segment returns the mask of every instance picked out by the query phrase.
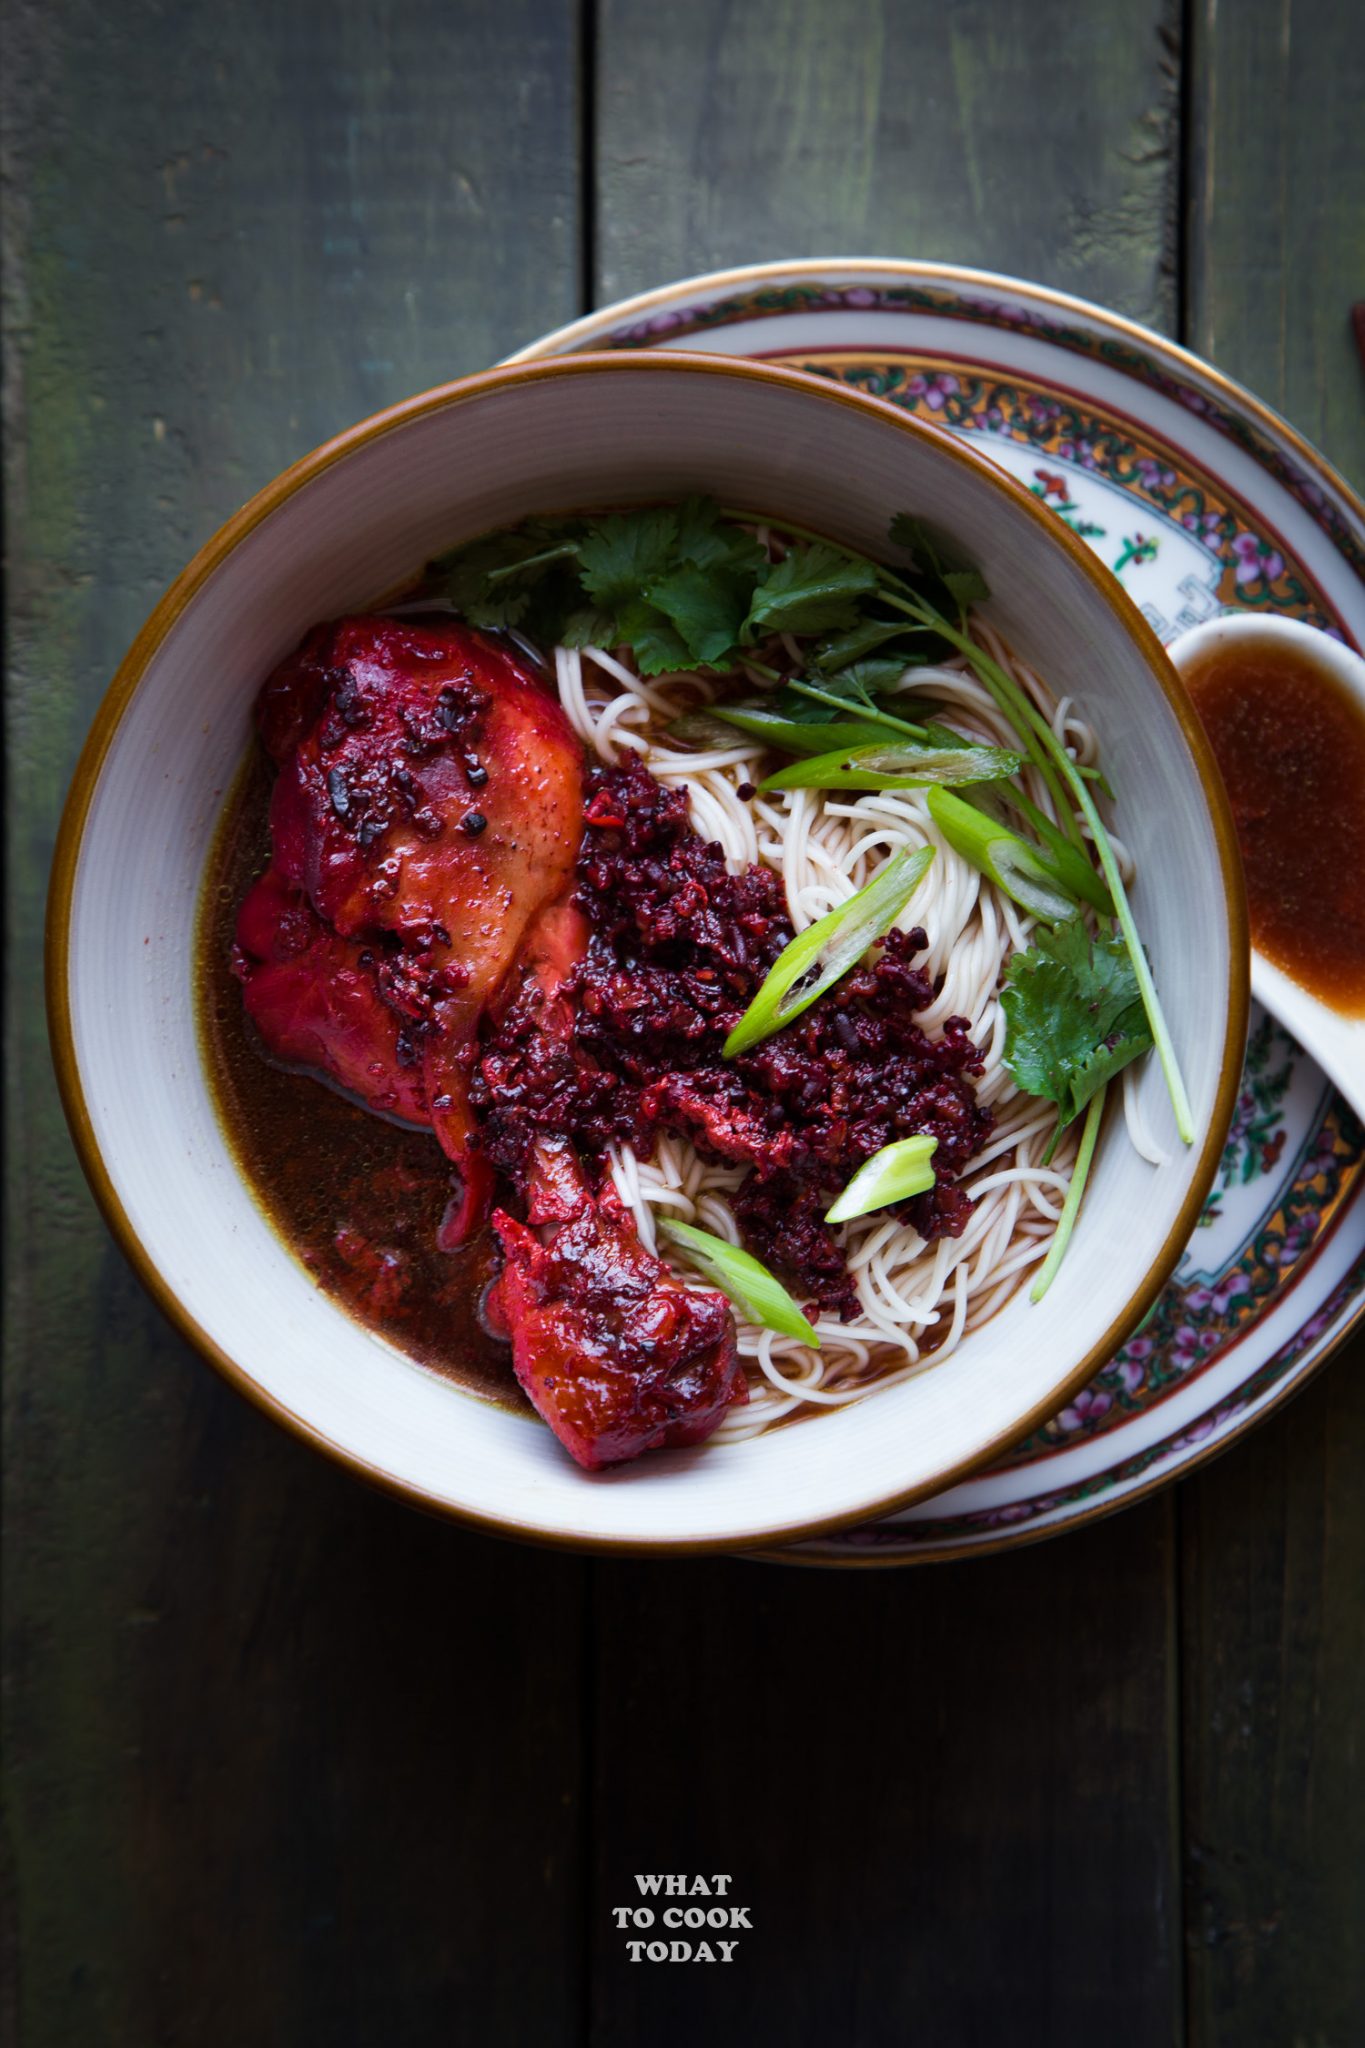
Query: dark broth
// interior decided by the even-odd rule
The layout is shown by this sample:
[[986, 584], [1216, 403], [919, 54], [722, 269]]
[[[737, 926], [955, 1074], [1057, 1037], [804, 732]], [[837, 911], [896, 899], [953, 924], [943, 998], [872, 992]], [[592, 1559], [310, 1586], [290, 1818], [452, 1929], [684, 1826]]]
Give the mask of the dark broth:
[[1253, 941], [1278, 967], [1322, 1000], [1349, 1014], [1365, 1013], [1365, 716], [1346, 690], [1308, 655], [1282, 645], [1248, 648], [1232, 640], [1194, 665], [1185, 677], [1227, 784], [1244, 861]]
[[262, 753], [255, 748], [226, 807], [210, 860], [199, 920], [197, 984], [200, 992], [200, 1027], [219, 1118], [252, 1190], [276, 1230], [326, 1291], [352, 1315], [419, 1361], [486, 1397], [527, 1409], [511, 1371], [510, 1350], [487, 1335], [477, 1313], [493, 1250], [487, 1233], [455, 1256], [436, 1251], [436, 1233], [451, 1190], [450, 1168], [432, 1134], [390, 1123], [313, 1078], [272, 1066], [256, 1046], [229, 961], [237, 910], [250, 882], [268, 864], [270, 771]]

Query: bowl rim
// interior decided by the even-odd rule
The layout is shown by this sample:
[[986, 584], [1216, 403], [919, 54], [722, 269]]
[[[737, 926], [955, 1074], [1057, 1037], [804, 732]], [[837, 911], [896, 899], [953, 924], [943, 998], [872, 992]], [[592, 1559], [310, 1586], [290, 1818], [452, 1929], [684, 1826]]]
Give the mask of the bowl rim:
[[[1191, 699], [1149, 623], [1088, 548], [1001, 467], [941, 427], [910, 416], [886, 402], [789, 366], [704, 353], [615, 349], [503, 365], [417, 393], [348, 427], [293, 463], [255, 494], [203, 544], [153, 607], [104, 693], [76, 764], [60, 820], [50, 873], [45, 932], [45, 986], [49, 1034], [59, 1093], [83, 1172], [107, 1225], [147, 1292], [172, 1325], [240, 1394], [292, 1434], [367, 1482], [427, 1512], [503, 1537], [561, 1548], [612, 1554], [683, 1555], [756, 1549], [797, 1542], [885, 1516], [960, 1483], [1040, 1425], [1078, 1391], [1141, 1321], [1173, 1270], [1195, 1226], [1220, 1158], [1239, 1086], [1249, 1004], [1250, 938], [1240, 854], [1224, 785]], [[889, 431], [932, 442], [941, 454], [969, 468], [1001, 495], [1088, 579], [1135, 645], [1177, 721], [1203, 790], [1218, 853], [1229, 940], [1227, 1011], [1217, 1089], [1190, 1186], [1157, 1256], [1108, 1328], [1046, 1398], [931, 1479], [826, 1515], [755, 1533], [745, 1530], [698, 1538], [618, 1537], [537, 1527], [510, 1513], [493, 1515], [470, 1508], [368, 1461], [292, 1409], [205, 1331], [159, 1269], [125, 1211], [95, 1135], [74, 1044], [71, 931], [75, 887], [88, 818], [112, 744], [150, 664], [198, 593], [245, 539], [316, 477], [386, 435], [434, 414], [532, 384], [580, 376], [643, 375], [723, 377], [796, 389], [805, 399], [873, 415]]]

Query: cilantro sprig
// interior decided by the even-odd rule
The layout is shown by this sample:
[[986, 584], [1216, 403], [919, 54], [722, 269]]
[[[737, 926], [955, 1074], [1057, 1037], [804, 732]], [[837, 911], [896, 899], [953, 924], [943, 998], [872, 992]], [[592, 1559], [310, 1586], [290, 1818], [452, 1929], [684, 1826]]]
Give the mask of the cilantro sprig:
[[1050, 1160], [1062, 1131], [1084, 1112], [1085, 1122], [1061, 1217], [1046, 1258], [1031, 1288], [1031, 1299], [1040, 1301], [1052, 1282], [1071, 1237], [1093, 1157], [1108, 1085], [1125, 1067], [1151, 1049], [1153, 1042], [1134, 965], [1120, 934], [1091, 935], [1077, 917], [1051, 929], [1040, 926], [1029, 949], [1011, 959], [1000, 1001], [1008, 1023], [1004, 1064], [1021, 1090], [1058, 1104], [1058, 1124], [1043, 1159]]
[[[937, 631], [887, 604], [882, 566], [817, 536], [793, 533], [782, 557], [772, 561], [747, 522], [698, 496], [680, 504], [559, 520], [538, 518], [474, 542], [432, 564], [433, 581], [471, 624], [488, 629], [516, 629], [545, 644], [629, 646], [643, 675], [702, 668], [724, 671], [740, 663], [762, 670], [755, 652], [786, 634], [810, 643], [808, 685], [874, 708], [877, 694], [895, 685], [908, 667], [940, 657], [948, 645]], [[914, 534], [924, 555], [924, 569], [895, 581], [961, 624], [984, 587], [977, 572], [948, 566], [917, 523], [900, 520], [898, 531]]]
[[630, 646], [643, 675], [731, 665], [761, 584], [771, 565], [750, 529], [724, 516], [711, 499], [695, 498], [680, 505], [562, 520], [528, 520], [518, 527], [478, 541], [432, 564], [432, 578], [470, 623], [485, 628], [514, 628], [545, 644]]
[[1077, 917], [1053, 927], [1039, 926], [1029, 949], [1011, 958], [1000, 999], [1008, 1027], [1004, 1062], [1020, 1089], [1058, 1104], [1058, 1134], [1119, 1071], [1153, 1046], [1133, 964], [1120, 935], [1092, 935]]

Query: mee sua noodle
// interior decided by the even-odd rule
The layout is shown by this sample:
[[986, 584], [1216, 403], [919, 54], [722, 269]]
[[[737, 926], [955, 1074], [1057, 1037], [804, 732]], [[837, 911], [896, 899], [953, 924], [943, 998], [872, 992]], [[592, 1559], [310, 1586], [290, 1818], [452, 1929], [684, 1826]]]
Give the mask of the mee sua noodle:
[[[971, 1330], [992, 1315], [1047, 1253], [1070, 1179], [1076, 1136], [1074, 1125], [1045, 1166], [1042, 1161], [1057, 1120], [1052, 1106], [1018, 1090], [1001, 1062], [1006, 1031], [998, 987], [1009, 955], [1027, 946], [1033, 922], [947, 845], [930, 819], [925, 791], [842, 793], [797, 789], [740, 797], [759, 780], [765, 747], [737, 731], [733, 743], [702, 752], [671, 740], [666, 727], [682, 713], [714, 700], [722, 684], [689, 672], [643, 680], [618, 654], [558, 647], [553, 658], [560, 701], [587, 748], [605, 763], [635, 751], [660, 782], [686, 789], [696, 832], [720, 844], [733, 871], [759, 861], [781, 874], [793, 923], [801, 930], [848, 898], [894, 853], [932, 845], [937, 854], [901, 923], [925, 927], [931, 943], [919, 963], [943, 983], [933, 1005], [916, 1019], [931, 1034], [950, 1016], [965, 1016], [986, 1063], [976, 1096], [995, 1113], [997, 1127], [961, 1182], [976, 1206], [963, 1234], [926, 1247], [912, 1227], [874, 1213], [845, 1226], [848, 1262], [861, 1309], [855, 1322], [819, 1317], [820, 1350], [740, 1321], [739, 1350], [757, 1371], [748, 1406], [732, 1411], [717, 1431], [722, 1439], [752, 1435], [804, 1406], [837, 1406], [945, 1359]], [[612, 1177], [652, 1249], [657, 1217], [689, 1221], [738, 1245], [741, 1235], [727, 1200], [746, 1170], [704, 1161], [687, 1139], [665, 1133], [647, 1162], [622, 1146], [612, 1159]], [[959, 659], [941, 667], [909, 669], [904, 677], [907, 718], [918, 695], [944, 708], [964, 736], [1007, 748], [1015, 736], [983, 687]], [[1079, 762], [1091, 766], [1097, 755], [1096, 737], [1066, 701], [1055, 705], [1038, 676], [1012, 658], [997, 636], [978, 624], [979, 639], [1026, 691]], [[1041, 777], [1024, 770], [1028, 795], [1053, 816]], [[1126, 876], [1127, 855], [1114, 841]]]

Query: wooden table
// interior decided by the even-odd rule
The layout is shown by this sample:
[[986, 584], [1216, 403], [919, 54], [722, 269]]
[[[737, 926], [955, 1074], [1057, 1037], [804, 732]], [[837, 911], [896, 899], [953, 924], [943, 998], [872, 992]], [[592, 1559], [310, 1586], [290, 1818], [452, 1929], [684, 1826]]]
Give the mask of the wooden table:
[[[1114, 0], [686, 0], [175, 0], [15, 0], [9, 34], [11, 266], [8, 1394], [8, 1851], [16, 1898], [15, 2042], [45, 2044], [595, 2044], [1192, 2044], [1337, 2046], [1364, 2039], [1365, 1354], [1358, 1343], [1269, 1425], [1178, 1489], [1064, 1540], [970, 1565], [861, 1576], [710, 1563], [594, 1562], [501, 1546], [373, 1497], [251, 1412], [164, 1326], [96, 1219], [56, 1105], [40, 1004], [40, 920], [55, 819], [79, 742], [113, 667], [162, 586], [229, 511], [293, 457], [375, 406], [494, 359], [590, 305], [703, 268], [790, 254], [912, 254], [1005, 269], [1093, 297], [1188, 341], [1278, 406], [1359, 484], [1365, 480], [1365, 390], [1346, 315], [1365, 290], [1365, 33], [1347, 0]], [[755, 1923], [727, 1968], [632, 1966], [611, 1917], [641, 1871], [727, 1871]]]

